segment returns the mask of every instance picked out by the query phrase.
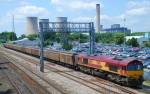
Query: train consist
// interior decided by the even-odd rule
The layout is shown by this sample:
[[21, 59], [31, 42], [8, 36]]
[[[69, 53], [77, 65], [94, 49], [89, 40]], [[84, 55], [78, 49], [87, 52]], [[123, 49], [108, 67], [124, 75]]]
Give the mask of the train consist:
[[[75, 69], [85, 71], [90, 73], [94, 75], [95, 73], [99, 73], [103, 75], [106, 79], [120, 83], [124, 85], [133, 86], [137, 87], [142, 86], [143, 78], [143, 66], [142, 62], [130, 57], [128, 58], [123, 59], [114, 57], [106, 56], [93, 56], [82, 54], [78, 54], [66, 52], [61, 51], [49, 50], [44, 50], [44, 57], [47, 59], [55, 61], [55, 63], [58, 63], [64, 65], [70, 66]], [[39, 56], [39, 49], [37, 48], [33, 48], [22, 46], [11, 44], [4, 44], [4, 47], [10, 49], [18, 51], [35, 56]]]

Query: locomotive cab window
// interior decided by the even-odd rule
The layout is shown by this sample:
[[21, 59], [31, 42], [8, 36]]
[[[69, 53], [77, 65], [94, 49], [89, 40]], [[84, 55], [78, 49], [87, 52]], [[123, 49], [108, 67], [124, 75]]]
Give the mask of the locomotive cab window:
[[88, 59], [84, 58], [83, 59], [83, 64], [88, 64]]
[[128, 64], [127, 69], [129, 71], [142, 70], [143, 70], [143, 66], [142, 62], [136, 60], [129, 63], [131, 64]]
[[141, 70], [143, 69], [143, 66], [141, 65], [130, 65], [127, 67], [128, 71]]
[[112, 71], [117, 72], [118, 68], [117, 67], [113, 65], [109, 65], [109, 69]]

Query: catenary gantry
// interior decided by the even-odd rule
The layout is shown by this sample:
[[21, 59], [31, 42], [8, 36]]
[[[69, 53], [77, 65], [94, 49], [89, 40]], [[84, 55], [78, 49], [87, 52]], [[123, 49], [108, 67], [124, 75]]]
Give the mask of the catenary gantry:
[[[41, 69], [39, 70], [44, 71], [44, 67], [43, 56], [43, 32], [47, 31], [50, 32], [59, 32], [62, 34], [60, 35], [64, 35], [64, 33], [69, 33], [73, 32], [78, 33], [89, 33], [90, 41], [90, 54], [94, 54], [95, 42], [95, 34], [94, 23], [92, 22], [39, 22], [40, 36], [40, 59]], [[67, 37], [63, 36], [62, 36], [62, 40], [64, 40], [64, 43], [66, 39], [65, 38]], [[45, 25], [48, 25], [48, 27], [45, 27]]]

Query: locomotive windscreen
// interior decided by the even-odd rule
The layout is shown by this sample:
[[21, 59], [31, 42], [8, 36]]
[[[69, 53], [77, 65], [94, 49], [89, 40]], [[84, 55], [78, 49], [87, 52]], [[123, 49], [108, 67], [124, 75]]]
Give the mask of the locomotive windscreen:
[[139, 70], [143, 70], [143, 65], [141, 61], [136, 60], [134, 61], [133, 61], [130, 63], [129, 64], [127, 67], [127, 70], [130, 71]]

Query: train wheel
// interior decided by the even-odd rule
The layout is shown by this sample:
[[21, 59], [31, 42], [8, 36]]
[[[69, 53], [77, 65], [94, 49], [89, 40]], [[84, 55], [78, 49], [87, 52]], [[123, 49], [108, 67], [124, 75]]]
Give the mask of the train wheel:
[[94, 75], [94, 71], [95, 70], [91, 69], [90, 70], [91, 75], [95, 76]]
[[80, 68], [77, 66], [76, 66], [73, 68], [77, 71], [80, 71]]

